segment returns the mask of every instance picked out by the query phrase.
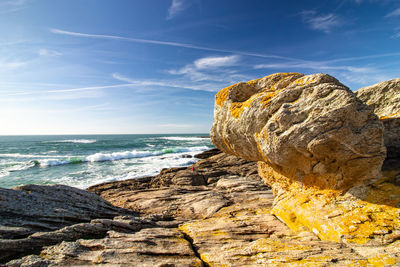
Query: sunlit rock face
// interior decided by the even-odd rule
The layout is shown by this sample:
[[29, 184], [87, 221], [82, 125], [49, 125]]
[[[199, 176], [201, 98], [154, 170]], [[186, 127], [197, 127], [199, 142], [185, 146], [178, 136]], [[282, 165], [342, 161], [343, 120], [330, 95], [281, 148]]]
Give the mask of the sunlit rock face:
[[268, 175], [263, 177], [266, 183], [271, 186], [276, 193], [287, 188], [292, 182], [299, 182], [307, 186], [316, 186], [322, 189], [326, 188], [344, 190], [368, 180], [378, 177], [386, 153], [383, 143], [383, 125], [369, 107], [361, 102], [349, 89], [334, 78], [326, 74], [305, 75], [297, 73], [277, 73], [263, 78], [233, 85], [223, 89], [217, 93], [214, 114], [214, 123], [211, 130], [212, 141], [221, 150], [249, 160], [264, 162], [281, 176]]
[[356, 96], [362, 100], [365, 103], [374, 109], [374, 112], [378, 115], [384, 126], [384, 141], [387, 148], [389, 158], [396, 158], [400, 157], [400, 78], [397, 78], [379, 83], [374, 85], [362, 88], [355, 92]]
[[333, 77], [325, 74], [304, 75], [296, 73], [278, 73], [263, 78], [230, 86], [217, 93], [214, 114], [214, 121], [211, 131], [211, 139], [220, 150], [248, 160], [258, 161], [258, 172], [263, 179], [273, 190], [275, 197], [271, 212], [294, 231], [313, 231], [320, 239], [344, 243], [362, 256], [376, 260], [383, 264], [392, 264], [400, 262], [400, 166], [387, 164], [382, 174], [382, 164], [386, 156], [386, 149], [384, 145], [382, 115], [378, 117], [371, 108], [358, 98], [355, 94]]

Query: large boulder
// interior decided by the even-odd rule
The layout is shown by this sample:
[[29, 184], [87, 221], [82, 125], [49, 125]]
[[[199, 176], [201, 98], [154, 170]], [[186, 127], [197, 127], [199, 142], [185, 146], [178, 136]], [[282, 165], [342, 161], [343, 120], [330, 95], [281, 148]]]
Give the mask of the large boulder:
[[[399, 168], [386, 169], [382, 174], [381, 167], [387, 153], [383, 141], [383, 125], [371, 107], [365, 104], [352, 92], [333, 77], [325, 74], [304, 75], [296, 73], [279, 73], [245, 83], [236, 84], [221, 90], [216, 97], [214, 124], [211, 130], [211, 139], [219, 149], [248, 160], [258, 161], [258, 171], [263, 180], [272, 187], [275, 197], [271, 212], [293, 230], [300, 231], [307, 229], [315, 233], [320, 239], [344, 243], [354, 249], [357, 253], [366, 257], [378, 257], [388, 259], [384, 264], [394, 264], [400, 261], [400, 187], [398, 182], [400, 175]], [[393, 258], [384, 258], [391, 254]]]
[[345, 190], [357, 184], [378, 177], [386, 152], [383, 142], [383, 126], [371, 109], [360, 101], [349, 89], [334, 78], [326, 74], [305, 75], [297, 73], [277, 73], [263, 78], [233, 85], [223, 89], [216, 95], [214, 122], [211, 131], [211, 138], [214, 144], [223, 151], [250, 160], [263, 162], [283, 176], [279, 177], [269, 175], [262, 177], [276, 192], [283, 190], [295, 180], [307, 185], [333, 189]]
[[365, 103], [374, 109], [374, 112], [378, 115], [384, 126], [384, 142], [388, 152], [388, 157], [393, 158], [400, 157], [400, 78], [397, 78], [359, 89], [359, 90], [354, 93]]

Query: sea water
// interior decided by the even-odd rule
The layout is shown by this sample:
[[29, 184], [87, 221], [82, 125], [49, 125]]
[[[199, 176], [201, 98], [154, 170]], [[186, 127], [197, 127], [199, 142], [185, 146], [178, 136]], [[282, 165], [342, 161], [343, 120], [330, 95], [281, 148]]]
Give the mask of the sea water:
[[185, 135], [104, 135], [42, 136], [0, 136], [0, 187], [9, 188], [26, 184], [62, 184], [80, 188], [86, 188], [92, 185], [104, 182], [122, 180], [147, 176], [156, 175], [163, 168], [186, 166], [196, 162], [194, 155], [214, 147], [206, 134], [187, 134]]

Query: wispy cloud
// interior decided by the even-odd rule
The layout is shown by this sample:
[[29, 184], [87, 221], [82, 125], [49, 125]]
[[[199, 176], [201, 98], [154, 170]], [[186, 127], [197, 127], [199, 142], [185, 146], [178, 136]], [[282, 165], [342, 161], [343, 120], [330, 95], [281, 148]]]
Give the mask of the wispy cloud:
[[24, 66], [29, 62], [25, 61], [9, 61], [0, 59], [0, 70], [2, 71], [11, 70]]
[[295, 63], [297, 64], [289, 63], [291, 64], [286, 63], [266, 64], [260, 64], [253, 67], [256, 69], [285, 69], [296, 68], [317, 70], [340, 70], [359, 73], [366, 72], [374, 70], [373, 69], [365, 67], [343, 66], [337, 66], [327, 65], [326, 63], [322, 62], [314, 62], [310, 61], [306, 63]]
[[145, 39], [128, 37], [112, 35], [94, 34], [67, 31], [59, 29], [54, 29], [54, 28], [49, 31], [56, 34], [65, 35], [79, 37], [101, 39], [108, 39], [126, 41], [138, 43], [150, 44], [157, 45], [186, 48], [207, 51], [226, 53], [242, 55], [255, 57], [266, 58], [278, 59], [285, 60], [301, 60], [299, 59], [271, 54], [262, 54], [245, 51], [240, 51], [225, 49], [214, 48], [195, 45], [185, 43], [165, 41]]
[[127, 83], [129, 84], [121, 84], [102, 86], [80, 87], [68, 89], [55, 89], [51, 90], [35, 91], [36, 92], [29, 91], [25, 91], [7, 94], [7, 95], [12, 96], [29, 95], [50, 94], [56, 94], [71, 93], [75, 93], [89, 91], [93, 91], [97, 90], [114, 88], [125, 87], [131, 87], [135, 84]]
[[54, 50], [43, 49], [39, 49], [38, 52], [37, 52], [39, 56], [59, 56], [63, 54], [59, 52]]
[[194, 62], [176, 70], [174, 69], [168, 71], [169, 74], [176, 75], [183, 75], [191, 81], [199, 82], [204, 81], [224, 82], [228, 83], [235, 82], [242, 79], [237, 78], [243, 78], [243, 75], [239, 75], [236, 71], [228, 67], [231, 67], [237, 64], [241, 56], [235, 55], [230, 56], [212, 57], [206, 57], [195, 60]]
[[0, 2], [0, 14], [4, 14], [16, 12], [24, 8], [25, 8], [26, 4], [31, 0], [7, 0], [9, 1], [4, 1]]
[[168, 20], [173, 18], [183, 11], [186, 7], [186, 5], [185, 0], [172, 0], [170, 7], [168, 9], [168, 13], [167, 18]]
[[394, 10], [386, 15], [385, 17], [393, 17], [400, 16], [400, 8], [398, 8]]
[[11, 5], [18, 6], [26, 4], [29, 0], [9, 0], [4, 2], [6, 3], [5, 4]]
[[199, 84], [191, 83], [188, 81], [180, 81], [175, 79], [173, 80], [135, 80], [131, 78], [122, 75], [118, 73], [113, 73], [112, 76], [114, 78], [121, 81], [128, 82], [131, 86], [148, 87], [166, 87], [183, 89], [196, 90], [211, 92], [214, 92], [221, 88], [221, 84], [209, 83], [203, 83]]
[[392, 38], [400, 38], [400, 28], [399, 30], [398, 28], [396, 33], [392, 35]]
[[230, 66], [234, 65], [238, 62], [239, 58], [239, 56], [235, 55], [230, 55], [232, 56], [214, 57], [207, 57], [199, 59], [195, 61], [194, 62], [194, 66], [198, 69], [203, 69], [214, 68]]
[[331, 31], [335, 28], [340, 26], [344, 23], [343, 22], [338, 16], [332, 13], [326, 14], [319, 14], [314, 10], [307, 10], [300, 13], [300, 14], [304, 23], [309, 25], [310, 28], [318, 31], [322, 31], [326, 33], [332, 32]]

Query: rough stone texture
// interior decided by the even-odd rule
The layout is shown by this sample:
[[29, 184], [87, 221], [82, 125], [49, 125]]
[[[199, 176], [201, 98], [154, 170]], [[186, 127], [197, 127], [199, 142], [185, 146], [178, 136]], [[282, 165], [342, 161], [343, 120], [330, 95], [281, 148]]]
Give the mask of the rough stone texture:
[[81, 222], [88, 222], [92, 219], [97, 218], [112, 218], [123, 212], [120, 208], [115, 207], [97, 195], [86, 191], [71, 187], [62, 185], [42, 186], [44, 185], [27, 185], [11, 189], [0, 188], [0, 238], [6, 238], [13, 239], [26, 236], [35, 232], [42, 231], [55, 230], [65, 226]]
[[235, 201], [235, 198], [216, 188], [216, 185], [219, 179], [235, 176], [245, 176], [248, 181], [247, 189], [253, 186], [267, 189], [262, 183], [257, 171], [257, 163], [246, 161], [233, 156], [220, 153], [211, 157], [206, 160], [202, 160], [189, 167], [165, 169], [157, 176], [102, 184], [88, 188], [89, 191], [95, 192], [114, 205], [139, 212], [143, 214], [163, 213], [173, 217], [196, 218], [201, 218], [206, 217], [223, 207]]
[[[40, 256], [29, 256], [9, 262], [6, 266], [76, 266], [100, 264], [104, 266], [201, 266], [201, 261], [195, 254], [190, 244], [176, 227], [177, 223], [168, 225], [139, 218], [126, 216], [116, 218], [113, 220], [94, 220], [90, 223], [84, 224], [74, 225], [75, 232], [90, 233], [94, 232], [98, 234], [97, 239], [93, 239], [97, 235], [92, 235], [91, 239], [80, 239], [76, 236], [64, 239], [60, 238], [57, 245], [46, 247], [40, 252]], [[62, 230], [64, 231], [70, 231], [71, 226]]]
[[393, 264], [400, 261], [400, 205], [399, 168], [389, 164], [382, 177], [381, 168], [385, 155], [385, 148], [383, 144], [383, 126], [371, 108], [364, 104], [354, 94], [332, 77], [322, 74], [304, 76], [300, 74], [291, 73], [281, 74], [272, 75], [246, 83], [240, 83], [221, 90], [216, 97], [215, 116], [211, 137], [215, 145], [226, 152], [250, 160], [258, 161], [260, 176], [273, 190], [276, 197], [271, 212], [294, 231], [305, 230], [312, 231], [323, 240], [338, 242], [352, 248], [364, 257], [385, 260]]
[[[5, 266], [85, 266], [97, 264], [104, 266], [291, 266], [347, 266], [365, 266], [389, 264], [395, 264], [398, 259], [383, 252], [368, 258], [345, 244], [320, 240], [313, 232], [303, 230], [296, 232], [291, 230], [271, 213], [273, 201], [273, 194], [256, 173], [257, 165], [229, 155], [220, 153], [209, 158], [198, 162], [193, 167], [164, 170], [162, 174], [137, 180], [123, 181], [103, 184], [89, 189], [111, 200], [118, 197], [120, 207], [128, 207], [131, 200], [136, 204], [131, 207], [141, 212], [140, 216], [117, 216], [112, 219], [95, 219], [88, 222], [67, 226], [59, 230], [39, 233], [14, 241], [24, 246], [33, 240], [47, 242], [47, 247], [43, 247], [37, 253], [8, 262]], [[173, 172], [176, 176], [191, 177], [195, 181], [199, 175], [207, 176], [208, 185], [180, 185], [174, 183]], [[216, 196], [223, 200], [225, 205], [212, 209]], [[159, 200], [149, 204], [152, 195], [157, 196]], [[148, 190], [139, 197], [133, 196], [142, 190]], [[208, 197], [213, 201], [201, 202]], [[165, 194], [167, 189], [174, 189]]]
[[[10, 189], [0, 188], [0, 262], [16, 255], [27, 253], [40, 249], [43, 245], [54, 244], [50, 239], [59, 240], [68, 239], [71, 233], [60, 233], [46, 237], [41, 232], [53, 231], [73, 224], [90, 222], [93, 218], [112, 218], [121, 214], [134, 214], [134, 212], [115, 207], [95, 194], [67, 186], [59, 185], [48, 186], [34, 185], [28, 185]], [[88, 230], [80, 235], [90, 235], [93, 233]]]
[[370, 108], [357, 99], [351, 91], [331, 76], [324, 74], [304, 75], [296, 73], [279, 73], [245, 83], [239, 83], [223, 89], [217, 94], [214, 115], [214, 123], [211, 130], [211, 138], [214, 144], [223, 151], [249, 160], [266, 162], [276, 170], [289, 179], [281, 182], [281, 178], [263, 177], [275, 192], [283, 190], [293, 181], [299, 180], [305, 185], [344, 190], [358, 183], [378, 177], [385, 155], [382, 136], [384, 128]]
[[368, 105], [373, 108], [375, 113], [379, 116], [384, 126], [384, 140], [388, 153], [388, 157], [394, 158], [395, 157], [400, 157], [400, 78], [386, 81], [370, 86], [362, 88], [355, 92], [358, 98]]

